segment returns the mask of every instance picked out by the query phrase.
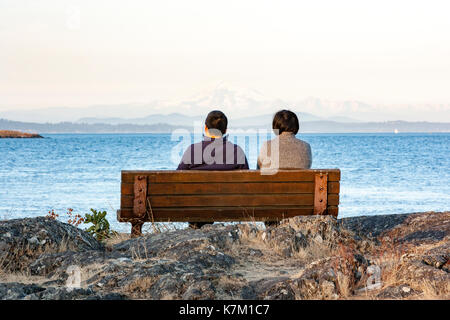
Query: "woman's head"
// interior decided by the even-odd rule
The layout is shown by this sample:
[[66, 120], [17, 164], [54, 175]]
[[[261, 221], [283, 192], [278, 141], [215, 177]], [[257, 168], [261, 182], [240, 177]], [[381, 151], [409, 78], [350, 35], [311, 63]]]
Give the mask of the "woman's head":
[[276, 134], [280, 134], [284, 132], [290, 132], [294, 134], [297, 134], [299, 129], [299, 122], [297, 117], [295, 113], [291, 111], [287, 110], [282, 110], [277, 112], [274, 116], [272, 126], [273, 129]]

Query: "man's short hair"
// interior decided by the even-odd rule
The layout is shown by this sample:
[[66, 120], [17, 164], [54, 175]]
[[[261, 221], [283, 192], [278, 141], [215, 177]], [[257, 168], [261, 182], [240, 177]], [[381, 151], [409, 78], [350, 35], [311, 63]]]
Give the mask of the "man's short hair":
[[227, 118], [223, 112], [216, 110], [210, 112], [209, 113], [206, 118], [205, 123], [205, 124], [208, 129], [209, 130], [214, 129], [218, 130], [223, 134], [225, 134], [227, 127], [228, 122]]
[[293, 134], [297, 134], [299, 130], [299, 121], [296, 114], [294, 112], [287, 110], [282, 110], [277, 112], [274, 116], [273, 120], [272, 127], [276, 134], [280, 134], [284, 132], [292, 132]]

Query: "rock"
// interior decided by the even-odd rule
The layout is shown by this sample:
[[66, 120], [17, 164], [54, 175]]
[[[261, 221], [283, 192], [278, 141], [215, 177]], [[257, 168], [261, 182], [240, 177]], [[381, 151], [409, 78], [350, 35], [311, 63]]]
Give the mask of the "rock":
[[8, 130], [0, 130], [0, 138], [43, 138], [41, 135], [33, 133], [27, 133], [18, 131]]
[[397, 214], [393, 215], [384, 215], [368, 216], [352, 217], [339, 219], [339, 221], [343, 227], [354, 232], [359, 236], [377, 237], [387, 230], [391, 229], [404, 222], [410, 214]]
[[50, 253], [42, 254], [29, 264], [28, 271], [33, 275], [46, 276], [51, 277], [57, 274], [65, 274], [69, 266], [75, 265], [83, 268], [92, 264], [103, 264], [107, 261], [113, 265], [122, 263], [127, 260], [122, 260], [116, 261], [117, 258], [128, 259], [131, 261], [129, 253], [122, 253], [90, 250], [78, 252], [72, 251], [68, 251], [57, 253]]
[[90, 288], [86, 289], [80, 288], [76, 288], [72, 289], [51, 287], [47, 288], [35, 285], [36, 284], [10, 283], [0, 283], [0, 298], [4, 300], [79, 300], [119, 300], [127, 298], [124, 295], [116, 293], [111, 293], [105, 294], [96, 292]]
[[383, 235], [388, 236], [397, 242], [402, 243], [415, 243], [417, 244], [430, 243], [444, 240], [446, 238], [450, 240], [450, 212], [443, 212], [439, 213], [433, 212], [428, 212], [426, 213], [418, 213], [409, 215], [401, 224], [384, 232]]
[[275, 300], [291, 300], [295, 298], [295, 294], [288, 281], [290, 279], [286, 277], [273, 277], [275, 278], [263, 279], [255, 282], [251, 282], [249, 285], [250, 288], [246, 288], [243, 294], [246, 299], [252, 299]]
[[296, 231], [292, 227], [288, 226], [284, 226], [282, 227], [271, 227], [267, 229], [264, 239], [268, 244], [283, 255], [283, 256], [288, 257], [292, 256], [293, 252], [298, 251], [300, 245], [301, 237], [296, 237]]
[[44, 217], [32, 218], [5, 220], [0, 221], [0, 267], [10, 271], [22, 271], [35, 259], [43, 253], [52, 253], [69, 250], [77, 251], [96, 250], [103, 250], [103, 246], [94, 238], [88, 233], [76, 227], [59, 221]]
[[331, 281], [323, 280], [320, 284], [320, 290], [322, 293], [324, 297], [331, 298], [337, 298], [336, 289], [335, 283]]
[[120, 289], [125, 290], [127, 295], [135, 298], [168, 299], [180, 299], [184, 296], [194, 299], [211, 298], [214, 294], [214, 287], [206, 284], [226, 273], [235, 262], [234, 258], [221, 250], [237, 240], [237, 226], [218, 226], [214, 229], [203, 228], [198, 230], [179, 230], [171, 232], [150, 235], [125, 241], [113, 247], [111, 251], [96, 251], [92, 250], [81, 252], [68, 251], [59, 253], [44, 254], [38, 257], [30, 266], [31, 274], [45, 276], [65, 280], [68, 276], [66, 271], [70, 266], [75, 265], [80, 267], [82, 273], [94, 273], [84, 284], [93, 285], [103, 291], [110, 291]]
[[262, 251], [258, 249], [254, 249], [250, 248], [249, 251], [249, 255], [252, 256], [259, 257], [263, 256], [263, 255]]
[[[295, 217], [283, 220], [279, 226], [260, 229], [253, 224], [217, 224], [204, 226], [200, 229], [186, 229], [147, 235], [123, 241], [106, 249], [87, 233], [75, 227], [47, 218], [20, 219], [0, 221], [0, 254], [3, 270], [0, 280], [0, 299], [170, 299], [200, 300], [205, 299], [334, 299], [358, 296], [375, 269], [387, 272], [396, 266], [398, 280], [402, 278], [402, 285], [384, 287], [373, 293], [380, 298], [406, 299], [417, 295], [418, 281], [426, 281], [445, 297], [445, 289], [450, 280], [449, 267], [449, 244], [448, 213], [411, 214], [401, 219], [388, 217], [385, 222], [371, 217], [355, 218], [357, 223], [349, 220], [345, 223], [328, 216]], [[67, 287], [75, 272], [79, 272], [79, 288], [72, 289]], [[17, 271], [22, 271], [28, 281], [17, 281]], [[346, 224], [354, 226], [352, 231], [345, 228]], [[376, 229], [363, 231], [362, 226]]]
[[428, 265], [433, 266], [439, 269], [442, 269], [444, 265], [448, 264], [449, 259], [448, 256], [442, 255], [428, 255], [423, 258], [423, 262]]
[[426, 212], [424, 213], [368, 216], [345, 218], [339, 220], [342, 226], [354, 232], [359, 236], [380, 237], [382, 238], [387, 237], [387, 239], [392, 238], [399, 242], [410, 242], [439, 241], [450, 235], [450, 212]]
[[390, 286], [384, 289], [376, 295], [377, 298], [384, 299], [400, 299], [408, 297], [412, 295], [415, 295], [419, 293], [408, 286], [403, 284], [404, 285]]
[[[340, 245], [353, 246], [357, 244], [354, 238], [355, 235], [347, 230], [343, 229], [336, 219], [331, 216], [299, 216], [288, 219], [282, 220], [279, 226], [275, 227], [269, 227], [262, 235], [261, 239], [285, 257], [291, 257], [301, 249], [307, 248], [311, 246], [334, 249]], [[364, 245], [367, 245], [367, 241], [365, 241]]]
[[27, 296], [44, 291], [46, 289], [34, 284], [28, 284], [18, 283], [0, 283], [0, 299], [5, 300], [14, 300], [23, 299]]
[[331, 246], [335, 246], [338, 244], [349, 244], [354, 242], [355, 235], [348, 230], [342, 227], [338, 220], [331, 216], [298, 216], [288, 219], [282, 220], [280, 227], [289, 226], [299, 233], [301, 239], [302, 247], [309, 245], [313, 242], [320, 244], [328, 244]]
[[192, 248], [203, 247], [210, 245], [220, 248], [226, 247], [239, 239], [239, 227], [236, 225], [231, 225], [225, 226], [221, 224], [209, 225], [204, 226], [200, 229], [193, 229], [177, 230], [154, 234], [150, 234], [146, 236], [128, 240], [115, 245], [113, 249], [119, 251], [131, 251], [137, 257], [144, 257], [146, 258], [155, 256], [159, 254], [163, 251], [167, 253], [171, 252], [176, 255], [181, 255], [183, 251], [186, 255]]
[[207, 281], [199, 281], [201, 282], [196, 282], [189, 286], [188, 288], [182, 296], [182, 299], [187, 300], [211, 300], [215, 298], [215, 289], [211, 282]]
[[[367, 265], [362, 265], [360, 260], [358, 260], [355, 255], [351, 260], [352, 267], [348, 270], [347, 262], [340, 258], [327, 258], [308, 264], [300, 277], [298, 277], [292, 280], [292, 286], [296, 295], [300, 299], [336, 299], [340, 296], [337, 294], [347, 291], [351, 291], [358, 281], [357, 273], [367, 268]], [[341, 280], [345, 274], [345, 276], [348, 281], [348, 288], [341, 288]]]

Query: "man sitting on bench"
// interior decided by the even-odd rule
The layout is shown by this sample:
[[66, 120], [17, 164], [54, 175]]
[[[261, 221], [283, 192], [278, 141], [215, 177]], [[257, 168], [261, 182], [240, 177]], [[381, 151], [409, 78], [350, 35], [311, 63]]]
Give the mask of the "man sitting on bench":
[[[248, 162], [244, 152], [239, 146], [227, 141], [226, 132], [228, 123], [227, 118], [223, 112], [215, 110], [210, 112], [205, 120], [204, 137], [203, 141], [193, 144], [186, 149], [177, 170], [243, 170], [249, 169]], [[189, 222], [189, 227], [195, 229], [200, 228], [206, 224], [212, 224], [212, 222]]]

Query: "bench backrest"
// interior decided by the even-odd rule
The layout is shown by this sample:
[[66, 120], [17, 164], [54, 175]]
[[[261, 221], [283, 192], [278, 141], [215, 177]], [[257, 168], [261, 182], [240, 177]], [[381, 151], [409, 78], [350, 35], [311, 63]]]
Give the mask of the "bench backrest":
[[122, 171], [121, 196], [121, 204], [117, 219], [122, 222], [145, 221], [163, 222], [174, 221], [180, 222], [217, 221], [274, 221], [298, 215], [326, 214], [336, 216], [338, 212], [340, 182], [340, 169], [315, 169], [313, 170], [281, 170], [272, 175], [263, 175], [257, 170], [227, 171]]

